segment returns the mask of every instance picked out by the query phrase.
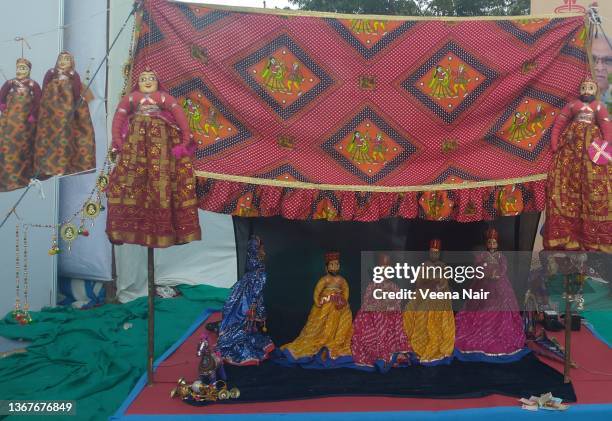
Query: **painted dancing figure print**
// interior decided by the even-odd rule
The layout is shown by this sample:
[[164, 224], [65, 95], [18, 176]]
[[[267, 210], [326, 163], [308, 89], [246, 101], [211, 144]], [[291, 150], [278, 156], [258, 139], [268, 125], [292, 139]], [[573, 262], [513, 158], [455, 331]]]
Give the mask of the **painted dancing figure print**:
[[467, 89], [467, 85], [471, 80], [468, 75], [464, 64], [459, 64], [454, 80], [453, 89], [455, 96], [459, 96], [459, 91], [460, 89], [465, 97], [468, 94]]
[[204, 127], [205, 136], [210, 137], [214, 137], [216, 140], [219, 139], [219, 130], [221, 129], [221, 125], [218, 118], [218, 114], [216, 109], [211, 105], [208, 110], [207, 118], [205, 122]]
[[285, 76], [285, 66], [283, 62], [274, 57], [270, 57], [261, 75], [266, 87], [272, 92], [276, 92], [287, 93], [284, 82]]
[[513, 117], [512, 123], [509, 129], [509, 140], [518, 142], [527, 138], [534, 136], [534, 132], [530, 131], [528, 126], [529, 124], [530, 113], [527, 111], [523, 112], [517, 111]]
[[294, 92], [294, 88], [298, 96], [301, 95], [301, 87], [304, 80], [305, 79], [303, 75], [298, 62], [294, 62], [288, 77], [287, 86], [289, 94], [290, 93]]
[[451, 88], [451, 72], [449, 68], [445, 68], [440, 65], [436, 67], [428, 86], [431, 90], [431, 95], [436, 98], [453, 98], [455, 95]]
[[199, 104], [194, 103], [192, 99], [187, 98], [183, 100], [183, 108], [186, 115], [188, 119], [189, 125], [191, 132], [199, 134], [204, 132], [200, 124], [202, 116]]

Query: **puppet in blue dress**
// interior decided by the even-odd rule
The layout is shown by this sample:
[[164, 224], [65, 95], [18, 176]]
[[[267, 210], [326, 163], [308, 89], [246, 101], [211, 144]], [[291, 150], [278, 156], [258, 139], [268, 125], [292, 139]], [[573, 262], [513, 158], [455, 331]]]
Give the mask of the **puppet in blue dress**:
[[263, 291], [266, 281], [266, 274], [264, 264], [265, 253], [261, 240], [257, 237], [253, 237], [248, 241], [246, 271], [242, 278], [232, 287], [231, 293], [224, 306], [222, 314], [222, 319], [219, 329], [219, 335], [217, 347], [226, 363], [237, 365], [256, 365], [268, 358], [269, 354], [274, 348], [274, 344], [266, 333], [266, 314], [264, 302]]

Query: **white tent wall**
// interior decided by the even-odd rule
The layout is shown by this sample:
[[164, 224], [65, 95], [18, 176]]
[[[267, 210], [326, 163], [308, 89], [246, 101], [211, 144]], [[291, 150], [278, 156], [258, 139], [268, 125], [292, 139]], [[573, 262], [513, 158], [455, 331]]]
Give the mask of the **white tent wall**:
[[[231, 217], [224, 215], [201, 211], [199, 215], [202, 228], [202, 241], [193, 242], [189, 244], [162, 249], [156, 249], [154, 254], [155, 266], [155, 281], [157, 285], [165, 285], [174, 286], [180, 284], [194, 285], [204, 284], [228, 288], [235, 283], [237, 275], [237, 267], [235, 241]], [[123, 245], [115, 248], [116, 252], [117, 272], [117, 296], [120, 302], [125, 302], [147, 295], [147, 248], [135, 245]]]
[[[0, 68], [3, 73], [0, 77], [0, 82], [4, 84], [4, 77], [13, 78], [15, 74], [15, 60], [21, 56], [21, 44], [14, 41], [16, 36], [24, 36], [32, 49], [25, 48], [24, 54], [33, 64], [31, 76], [41, 84], [46, 71], [54, 66], [58, 54], [62, 47], [62, 32], [59, 28], [63, 25], [63, 0], [49, 0], [42, 2], [38, 0], [3, 0], [0, 6]], [[48, 255], [48, 250], [51, 245], [51, 233], [50, 229], [31, 228], [29, 235], [29, 301], [31, 310], [38, 310], [44, 306], [55, 305], [56, 283], [56, 258]], [[2, 285], [0, 292], [0, 316], [12, 310], [15, 302], [15, 227], [18, 220], [13, 214], [0, 230], [0, 278]], [[36, 188], [31, 188], [17, 209], [17, 213], [24, 223], [47, 224], [54, 224], [57, 219], [57, 178], [52, 178], [42, 183], [45, 198], [43, 199]], [[0, 222], [22, 194], [24, 189], [0, 193]]]
[[[89, 83], [88, 77], [92, 77], [97, 68], [104, 58], [106, 53], [107, 25], [107, 0], [64, 0], [64, 20], [66, 27], [64, 31], [64, 49], [72, 53], [75, 59], [76, 69], [85, 85]], [[105, 234], [106, 213], [102, 212], [93, 226], [86, 220], [86, 227], [90, 233], [89, 237], [79, 237], [72, 245], [69, 252], [67, 245], [63, 245], [64, 253], [60, 254], [59, 265], [59, 275], [63, 277], [91, 280], [111, 281], [111, 246]], [[78, 212], [79, 216], [74, 222], [78, 226], [80, 222], [80, 207], [87, 198], [95, 184], [98, 171], [91, 173], [61, 177], [60, 182], [59, 209], [60, 221], [65, 221]], [[96, 164], [98, 169], [103, 166], [107, 149], [105, 94], [106, 78], [106, 66], [103, 65], [97, 75], [92, 80], [90, 89], [94, 98], [89, 104], [89, 108], [95, 132], [96, 146]]]

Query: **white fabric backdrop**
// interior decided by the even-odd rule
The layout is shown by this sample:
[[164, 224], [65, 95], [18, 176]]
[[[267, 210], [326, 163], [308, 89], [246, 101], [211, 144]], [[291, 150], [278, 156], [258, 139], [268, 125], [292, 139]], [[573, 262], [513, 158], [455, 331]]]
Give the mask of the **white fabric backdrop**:
[[[202, 240], [179, 246], [155, 250], [155, 280], [157, 285], [165, 285], [174, 286], [180, 284], [196, 285], [205, 284], [221, 287], [230, 287], [235, 283], [237, 276], [237, 268], [235, 239], [231, 217], [199, 210], [199, 214], [202, 231]], [[119, 301], [126, 302], [147, 295], [147, 249], [141, 246], [133, 245], [124, 245], [115, 247], [115, 251], [117, 270], [117, 294]]]
[[[90, 0], [86, 2], [75, 0], [65, 0], [64, 6], [65, 16], [64, 49], [74, 54], [76, 67], [83, 83], [87, 84], [87, 71], [89, 69], [91, 77], [106, 54], [106, 38], [107, 0]], [[89, 237], [80, 237], [74, 242], [69, 252], [66, 244], [60, 244], [64, 252], [59, 255], [59, 276], [90, 280], [111, 280], [111, 247], [105, 233], [106, 213], [102, 212], [96, 220], [94, 226], [86, 225], [90, 233]], [[96, 148], [96, 162], [98, 169], [103, 165], [107, 148], [105, 98], [106, 68], [104, 64], [90, 87], [95, 98], [88, 104], [95, 132]], [[97, 171], [93, 173], [60, 177], [60, 221], [64, 221], [76, 212], [87, 198], [95, 183]], [[78, 217], [73, 222], [78, 226], [81, 221]]]
[[[1, 0], [0, 5], [0, 79], [0, 84], [4, 84], [4, 76], [11, 78], [15, 77], [15, 61], [21, 54], [21, 45], [13, 40], [17, 35], [26, 37], [32, 49], [25, 49], [24, 54], [33, 64], [31, 77], [42, 85], [43, 76], [48, 69], [54, 66], [62, 42], [61, 29], [62, 21], [60, 0], [40, 2], [39, 0]], [[51, 233], [50, 229], [31, 228], [29, 236], [29, 301], [31, 310], [39, 310], [44, 306], [55, 305], [56, 258], [48, 255], [48, 250], [51, 245]], [[15, 302], [15, 227], [18, 221], [13, 214], [0, 231], [0, 278], [3, 282], [0, 286], [0, 318], [13, 309]], [[57, 218], [57, 179], [54, 177], [42, 183], [45, 195], [43, 200], [35, 187], [31, 188], [16, 211], [23, 223], [44, 224], [54, 224]], [[0, 193], [0, 223], [23, 192], [23, 188], [14, 191]], [[21, 300], [23, 300], [23, 283]]]

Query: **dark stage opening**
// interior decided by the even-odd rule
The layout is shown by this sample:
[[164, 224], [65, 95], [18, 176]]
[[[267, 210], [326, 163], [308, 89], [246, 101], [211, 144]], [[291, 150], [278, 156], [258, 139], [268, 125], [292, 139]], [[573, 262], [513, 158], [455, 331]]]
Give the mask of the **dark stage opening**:
[[[341, 255], [341, 274], [347, 279], [350, 289], [350, 305], [354, 316], [359, 309], [361, 300], [361, 251], [412, 251], [427, 250], [431, 237], [441, 238], [443, 250], [452, 251], [484, 250], [484, 233], [489, 226], [494, 226], [500, 233], [500, 250], [532, 250], [539, 214], [525, 214], [518, 217], [504, 217], [492, 222], [461, 223], [452, 221], [436, 222], [419, 219], [410, 220], [395, 218], [366, 223], [355, 222], [303, 221], [287, 220], [279, 217], [263, 218], [234, 218], [240, 276], [244, 271], [246, 243], [250, 235], [258, 235], [264, 241], [266, 252], [266, 268], [268, 276], [265, 292], [265, 300], [268, 316], [267, 323], [268, 331], [277, 347], [295, 339], [304, 325], [313, 302], [312, 296], [316, 282], [325, 274], [324, 254], [329, 251], [339, 251]], [[526, 284], [529, 267], [523, 268], [512, 284]], [[521, 299], [524, 289], [518, 287], [517, 298]]]

